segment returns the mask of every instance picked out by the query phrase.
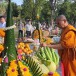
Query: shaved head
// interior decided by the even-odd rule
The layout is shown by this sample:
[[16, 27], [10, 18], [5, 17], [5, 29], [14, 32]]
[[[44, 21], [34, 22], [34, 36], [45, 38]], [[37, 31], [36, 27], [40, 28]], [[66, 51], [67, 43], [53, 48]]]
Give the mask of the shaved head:
[[66, 20], [67, 21], [66, 17], [63, 15], [59, 15], [56, 20]]
[[64, 28], [67, 26], [68, 26], [68, 22], [65, 16], [63, 15], [61, 15], [56, 18], [56, 22], [57, 26], [63, 29]]

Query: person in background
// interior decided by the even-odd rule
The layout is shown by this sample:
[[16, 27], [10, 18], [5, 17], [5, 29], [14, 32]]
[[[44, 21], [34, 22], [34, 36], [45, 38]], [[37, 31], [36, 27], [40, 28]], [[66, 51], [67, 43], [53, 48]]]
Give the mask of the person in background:
[[24, 23], [23, 25], [22, 21], [20, 21], [18, 27], [19, 32], [18, 30], [18, 36], [19, 40], [23, 40], [23, 33]]
[[33, 31], [34, 30], [32, 25], [31, 20], [27, 20], [27, 22], [25, 26], [26, 32], [26, 37], [31, 37], [31, 35]]
[[51, 24], [49, 24], [49, 26], [48, 30], [50, 33], [51, 36], [52, 34], [52, 32], [53, 28]]
[[0, 28], [5, 28], [6, 26], [6, 21], [5, 16], [0, 16]]
[[43, 22], [42, 27], [43, 30], [47, 29], [46, 28], [46, 22]]
[[39, 28], [40, 30], [42, 27], [42, 26], [40, 22], [38, 22]]
[[40, 45], [46, 47], [47, 46], [51, 48], [58, 49], [58, 53], [60, 56], [62, 65], [64, 69], [63, 68], [63, 72], [64, 76], [76, 76], [76, 28], [75, 28], [70, 24], [68, 22], [65, 16], [63, 15], [61, 15], [57, 17], [56, 22], [58, 27], [62, 29], [61, 38], [59, 43], [57, 44], [53, 44], [47, 45], [44, 43]]
[[26, 29], [25, 28], [26, 23], [24, 21], [23, 26], [24, 26], [23, 29], [23, 37], [25, 38]]

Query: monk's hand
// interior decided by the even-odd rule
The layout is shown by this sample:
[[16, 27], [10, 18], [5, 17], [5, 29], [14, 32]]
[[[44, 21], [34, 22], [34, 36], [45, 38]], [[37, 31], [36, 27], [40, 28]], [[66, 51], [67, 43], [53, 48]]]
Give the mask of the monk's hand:
[[41, 43], [41, 47], [46, 47], [48, 45], [45, 43]]

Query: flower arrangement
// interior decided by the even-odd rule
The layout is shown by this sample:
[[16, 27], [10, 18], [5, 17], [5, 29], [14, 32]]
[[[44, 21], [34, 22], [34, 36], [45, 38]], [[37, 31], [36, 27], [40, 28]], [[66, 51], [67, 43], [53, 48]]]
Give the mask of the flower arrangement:
[[28, 67], [24, 65], [23, 64], [21, 61], [18, 61], [14, 60], [10, 62], [10, 65], [6, 72], [7, 74], [7, 76], [18, 76], [19, 75], [18, 68], [19, 67], [22, 74], [22, 76], [27, 76], [25, 75], [29, 76], [33, 76], [32, 75], [30, 72]]
[[17, 65], [16, 60], [14, 60], [10, 62], [10, 64], [9, 69], [8, 67], [6, 74], [7, 72], [7, 76], [18, 76]]

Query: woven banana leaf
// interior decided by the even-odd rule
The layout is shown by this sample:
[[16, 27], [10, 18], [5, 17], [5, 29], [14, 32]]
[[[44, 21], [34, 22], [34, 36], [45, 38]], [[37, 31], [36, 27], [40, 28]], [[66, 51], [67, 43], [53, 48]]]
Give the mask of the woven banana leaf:
[[36, 62], [30, 57], [27, 57], [25, 61], [26, 61], [26, 64], [28, 64], [29, 68], [31, 71], [33, 76], [42, 76], [43, 73], [42, 72], [40, 68]]

